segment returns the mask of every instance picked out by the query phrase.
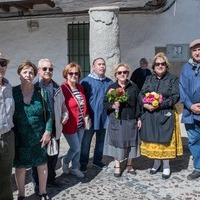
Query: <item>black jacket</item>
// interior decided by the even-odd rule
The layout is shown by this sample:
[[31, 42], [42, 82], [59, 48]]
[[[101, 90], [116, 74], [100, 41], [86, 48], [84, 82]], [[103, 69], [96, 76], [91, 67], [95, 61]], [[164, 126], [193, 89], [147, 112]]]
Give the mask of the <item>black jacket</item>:
[[143, 86], [139, 96], [141, 104], [143, 104], [142, 99], [147, 92], [155, 92], [163, 95], [163, 102], [161, 103], [160, 104], [158, 108], [151, 112], [146, 109], [142, 110], [144, 111], [141, 117], [142, 122], [141, 133], [140, 135], [142, 140], [147, 141], [145, 142], [166, 143], [170, 142], [174, 128], [175, 117], [174, 112], [174, 106], [179, 100], [179, 81], [177, 77], [167, 72], [161, 79], [158, 79], [155, 74], [148, 76]]
[[[128, 82], [125, 88], [125, 91], [128, 93], [129, 97], [128, 101], [126, 102], [120, 103], [119, 114], [119, 119], [123, 119], [125, 120], [130, 119], [134, 119], [139, 117], [140, 115], [140, 108], [139, 104], [138, 99], [139, 90], [135, 83], [132, 83], [132, 82], [128, 80]], [[113, 102], [108, 102], [106, 95], [105, 94], [104, 103], [104, 107], [106, 110], [108, 115], [113, 112], [116, 111], [112, 108]], [[116, 89], [121, 87], [118, 83], [118, 81], [117, 80], [114, 84], [110, 85], [106, 92], [107, 93], [111, 88]]]
[[[150, 70], [149, 69], [145, 69], [137, 68], [132, 74], [130, 80], [133, 81], [138, 87], [140, 91], [145, 81], [146, 77], [152, 74]], [[146, 76], [143, 72], [144, 69], [146, 73]]]

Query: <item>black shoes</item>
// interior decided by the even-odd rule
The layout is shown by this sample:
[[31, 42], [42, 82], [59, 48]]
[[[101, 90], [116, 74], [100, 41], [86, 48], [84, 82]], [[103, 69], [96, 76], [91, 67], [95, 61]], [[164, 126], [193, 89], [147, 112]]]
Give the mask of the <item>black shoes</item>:
[[186, 177], [188, 178], [186, 179], [190, 180], [194, 180], [200, 177], [200, 172], [195, 170], [194, 171]]
[[118, 177], [121, 177], [122, 174], [121, 167], [116, 167], [115, 165], [114, 170], [115, 168], [114, 177], [120, 178]]
[[171, 175], [172, 174], [166, 175], [167, 174], [162, 174], [162, 179], [169, 179]]
[[102, 163], [93, 163], [93, 167], [94, 165], [97, 169], [98, 168], [102, 170], [107, 168], [107, 167], [104, 163], [100, 162]]
[[136, 175], [136, 173], [132, 166], [133, 165], [127, 165], [126, 168], [127, 173], [132, 175]]
[[156, 174], [160, 169], [161, 167], [160, 165], [158, 169], [157, 169], [152, 168], [150, 171], [151, 176], [152, 175]]
[[87, 167], [85, 166], [80, 166], [80, 171], [83, 171], [81, 172], [86, 173], [87, 171]]
[[19, 200], [25, 200], [25, 197], [24, 196], [20, 196], [16, 199]]
[[51, 199], [47, 194], [44, 194], [40, 195], [40, 200], [51, 200]]

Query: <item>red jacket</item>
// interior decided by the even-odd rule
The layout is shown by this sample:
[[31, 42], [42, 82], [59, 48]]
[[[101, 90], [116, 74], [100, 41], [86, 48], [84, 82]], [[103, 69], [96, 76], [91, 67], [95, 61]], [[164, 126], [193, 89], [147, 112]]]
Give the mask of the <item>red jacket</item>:
[[[69, 113], [69, 118], [66, 124], [64, 125], [63, 126], [63, 131], [62, 129], [63, 134], [73, 134], [77, 131], [78, 125], [79, 107], [78, 103], [77, 102], [71, 92], [67, 89], [65, 85], [67, 85], [70, 90], [71, 90], [70, 86], [69, 86], [67, 81], [61, 85], [61, 87], [62, 91], [65, 98], [65, 103]], [[80, 84], [76, 84], [76, 86], [78, 90], [81, 94], [84, 101], [84, 118], [88, 113], [87, 106], [84, 89], [82, 85]]]

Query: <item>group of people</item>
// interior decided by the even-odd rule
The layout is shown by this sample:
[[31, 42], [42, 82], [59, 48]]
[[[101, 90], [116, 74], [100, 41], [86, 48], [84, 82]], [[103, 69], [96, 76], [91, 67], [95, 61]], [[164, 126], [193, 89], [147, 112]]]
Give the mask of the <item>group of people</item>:
[[[152, 62], [152, 72], [147, 68], [148, 62], [144, 57], [140, 61], [140, 68], [134, 71], [129, 80], [130, 68], [127, 64], [118, 64], [114, 69], [115, 83], [106, 76], [106, 64], [104, 58], [97, 58], [93, 61], [91, 73], [79, 82], [81, 75], [81, 67], [76, 63], [71, 63], [64, 67], [62, 74], [65, 80], [60, 87], [53, 79], [53, 63], [48, 59], [41, 59], [38, 63], [38, 68], [30, 61], [22, 62], [17, 70], [21, 84], [12, 88], [5, 76], [6, 70], [10, 60], [0, 53], [0, 178], [0, 199], [9, 200], [13, 199], [11, 179], [12, 167], [15, 166], [15, 177], [18, 190], [18, 200], [25, 200], [25, 176], [27, 168], [32, 168], [32, 174], [35, 185], [35, 191], [41, 199], [52, 199], [47, 195], [46, 186], [60, 186], [56, 179], [56, 166], [59, 154], [52, 156], [47, 155], [46, 147], [54, 136], [59, 148], [61, 132], [70, 147], [62, 159], [62, 169], [65, 174], [71, 174], [81, 178], [85, 176], [89, 159], [91, 141], [95, 133], [96, 137], [93, 161], [93, 165], [101, 169], [106, 168], [102, 160], [104, 154], [114, 158], [114, 177], [120, 177], [124, 170], [121, 163], [125, 161], [127, 173], [136, 174], [133, 164], [132, 159], [143, 155], [155, 161], [150, 171], [151, 175], [156, 174], [163, 166], [162, 179], [168, 179], [171, 174], [169, 160], [183, 154], [181, 135], [178, 117], [175, 105], [180, 99], [184, 106], [182, 121], [185, 125], [188, 135], [188, 145], [194, 160], [194, 171], [187, 176], [188, 180], [193, 180], [200, 177], [200, 81], [198, 81], [200, 64], [200, 38], [190, 43], [191, 57], [183, 67], [180, 76], [180, 80], [169, 72], [170, 63], [164, 53], [157, 53]], [[90, 128], [85, 131], [85, 119], [88, 115], [92, 123]]]

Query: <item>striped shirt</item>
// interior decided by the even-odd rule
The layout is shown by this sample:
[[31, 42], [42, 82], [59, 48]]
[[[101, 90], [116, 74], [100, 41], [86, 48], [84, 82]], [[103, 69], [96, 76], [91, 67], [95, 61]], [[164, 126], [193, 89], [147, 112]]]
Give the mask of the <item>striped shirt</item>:
[[76, 90], [72, 90], [73, 93], [75, 97], [78, 102], [79, 106], [79, 110], [78, 123], [78, 128], [82, 127], [84, 122], [83, 118], [84, 120], [84, 113], [83, 115], [84, 111], [84, 101], [82, 97], [80, 91], [79, 93], [78, 89], [74, 89]]
[[12, 87], [9, 83], [4, 77], [3, 80], [3, 85], [0, 90], [0, 134], [3, 134], [11, 130], [11, 129], [14, 125], [13, 123], [14, 105], [14, 100], [12, 94]]

